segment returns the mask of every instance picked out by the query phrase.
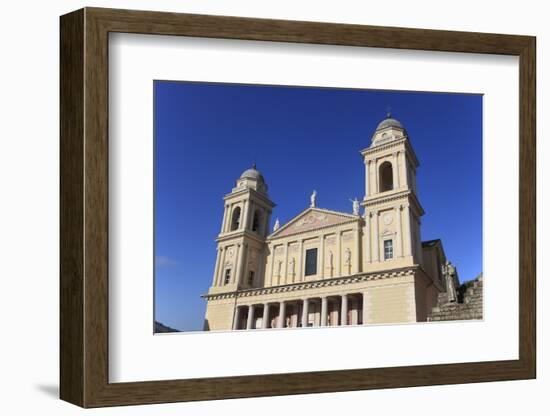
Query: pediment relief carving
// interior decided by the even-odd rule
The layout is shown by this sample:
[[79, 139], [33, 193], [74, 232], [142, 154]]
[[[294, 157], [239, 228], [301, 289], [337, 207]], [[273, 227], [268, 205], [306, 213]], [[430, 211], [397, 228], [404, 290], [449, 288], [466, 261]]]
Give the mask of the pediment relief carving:
[[335, 212], [324, 212], [316, 210], [311, 210], [308, 212], [306, 211], [303, 215], [299, 216], [281, 228], [274, 236], [279, 237], [311, 230], [318, 228], [334, 225], [347, 222], [355, 218], [350, 215], [342, 214]]
[[325, 214], [321, 214], [311, 213], [305, 217], [295, 223], [295, 228], [298, 228], [313, 224], [326, 222], [328, 218], [329, 217]]

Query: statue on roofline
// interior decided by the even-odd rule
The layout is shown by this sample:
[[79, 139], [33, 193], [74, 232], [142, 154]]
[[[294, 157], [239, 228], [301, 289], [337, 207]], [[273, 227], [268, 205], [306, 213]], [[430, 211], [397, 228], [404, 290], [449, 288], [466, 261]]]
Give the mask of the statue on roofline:
[[310, 206], [311, 208], [316, 207], [316, 199], [317, 193], [315, 189], [311, 195], [310, 200]]

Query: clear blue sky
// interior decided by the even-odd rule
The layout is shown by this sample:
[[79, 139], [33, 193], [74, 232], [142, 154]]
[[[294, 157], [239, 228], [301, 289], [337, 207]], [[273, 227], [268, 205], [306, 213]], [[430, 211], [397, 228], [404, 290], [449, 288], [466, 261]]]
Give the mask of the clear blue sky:
[[426, 212], [422, 220], [422, 240], [441, 238], [448, 258], [457, 265], [461, 280], [471, 280], [482, 270], [482, 95], [476, 95], [222, 84], [191, 83], [159, 81], [154, 83], [155, 137], [155, 290], [156, 320], [181, 330], [202, 330], [206, 302], [199, 296], [207, 292], [212, 280], [216, 251], [215, 239], [220, 229], [223, 213], [223, 196], [230, 191], [239, 175], [255, 161], [269, 187], [269, 195], [276, 204], [271, 223], [279, 216], [282, 225], [308, 206], [310, 193], [316, 188], [318, 207], [351, 212], [350, 198], [362, 198], [364, 191], [364, 166], [358, 151], [368, 146], [375, 127], [385, 117], [387, 108], [391, 107], [393, 116], [405, 126], [420, 163], [417, 178], [419, 198]]

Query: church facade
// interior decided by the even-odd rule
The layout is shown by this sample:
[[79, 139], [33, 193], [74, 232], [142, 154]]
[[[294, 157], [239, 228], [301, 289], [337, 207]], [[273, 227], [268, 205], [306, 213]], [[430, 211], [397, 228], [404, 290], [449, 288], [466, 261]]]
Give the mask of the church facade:
[[265, 179], [255, 166], [243, 172], [232, 191], [224, 197], [225, 207], [220, 234], [217, 239], [217, 256], [212, 284], [207, 294], [203, 295], [206, 302], [204, 330], [233, 330], [397, 323], [426, 321], [429, 312], [442, 292], [452, 293], [458, 283], [445, 274], [447, 260], [440, 240], [421, 241], [421, 219], [424, 211], [417, 197], [416, 172], [419, 164], [404, 127], [390, 115], [376, 127], [369, 147], [360, 151], [364, 164], [365, 185], [363, 201], [353, 200], [351, 213], [339, 212], [317, 207], [315, 190], [311, 196], [309, 207], [281, 226], [277, 218], [273, 230], [268, 229], [275, 204], [270, 200]]

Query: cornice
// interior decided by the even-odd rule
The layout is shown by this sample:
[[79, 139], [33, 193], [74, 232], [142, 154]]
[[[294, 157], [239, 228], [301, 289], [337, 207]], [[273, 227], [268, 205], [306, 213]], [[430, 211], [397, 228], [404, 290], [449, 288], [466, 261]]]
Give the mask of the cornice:
[[243, 195], [249, 194], [264, 203], [270, 208], [273, 208], [277, 205], [272, 201], [271, 201], [267, 195], [259, 192], [251, 188], [245, 187], [235, 192], [226, 193], [223, 198], [226, 202], [232, 199], [237, 198]]
[[215, 241], [219, 243], [242, 238], [247, 237], [258, 242], [258, 243], [265, 244], [266, 240], [262, 237], [255, 233], [248, 230], [238, 230], [227, 233], [218, 236]]
[[414, 206], [417, 210], [419, 216], [423, 216], [425, 212], [420, 204], [420, 203], [414, 192], [408, 189], [399, 192], [362, 201], [361, 204], [366, 210], [374, 206], [392, 202], [405, 198], [411, 201]]
[[364, 157], [368, 155], [374, 154], [385, 151], [392, 148], [397, 147], [403, 144], [406, 148], [407, 152], [406, 153], [407, 157], [412, 160], [415, 170], [420, 164], [415, 152], [411, 144], [408, 136], [402, 138], [394, 140], [385, 144], [380, 145], [373, 147], [369, 147], [364, 149], [359, 152]]
[[246, 289], [228, 292], [213, 294], [205, 294], [200, 296], [208, 301], [213, 300], [217, 300], [231, 298], [243, 298], [255, 296], [294, 292], [308, 289], [326, 287], [339, 286], [352, 283], [357, 283], [365, 281], [370, 281], [388, 279], [410, 275], [420, 269], [418, 265], [409, 267], [394, 269], [381, 272], [363, 273], [342, 277], [318, 280], [307, 282], [294, 283], [269, 287]]
[[403, 137], [398, 139], [397, 139], [381, 145], [366, 148], [360, 151], [361, 155], [365, 156], [366, 155], [373, 154], [378, 152], [387, 150], [400, 145], [408, 141], [407, 137]]

